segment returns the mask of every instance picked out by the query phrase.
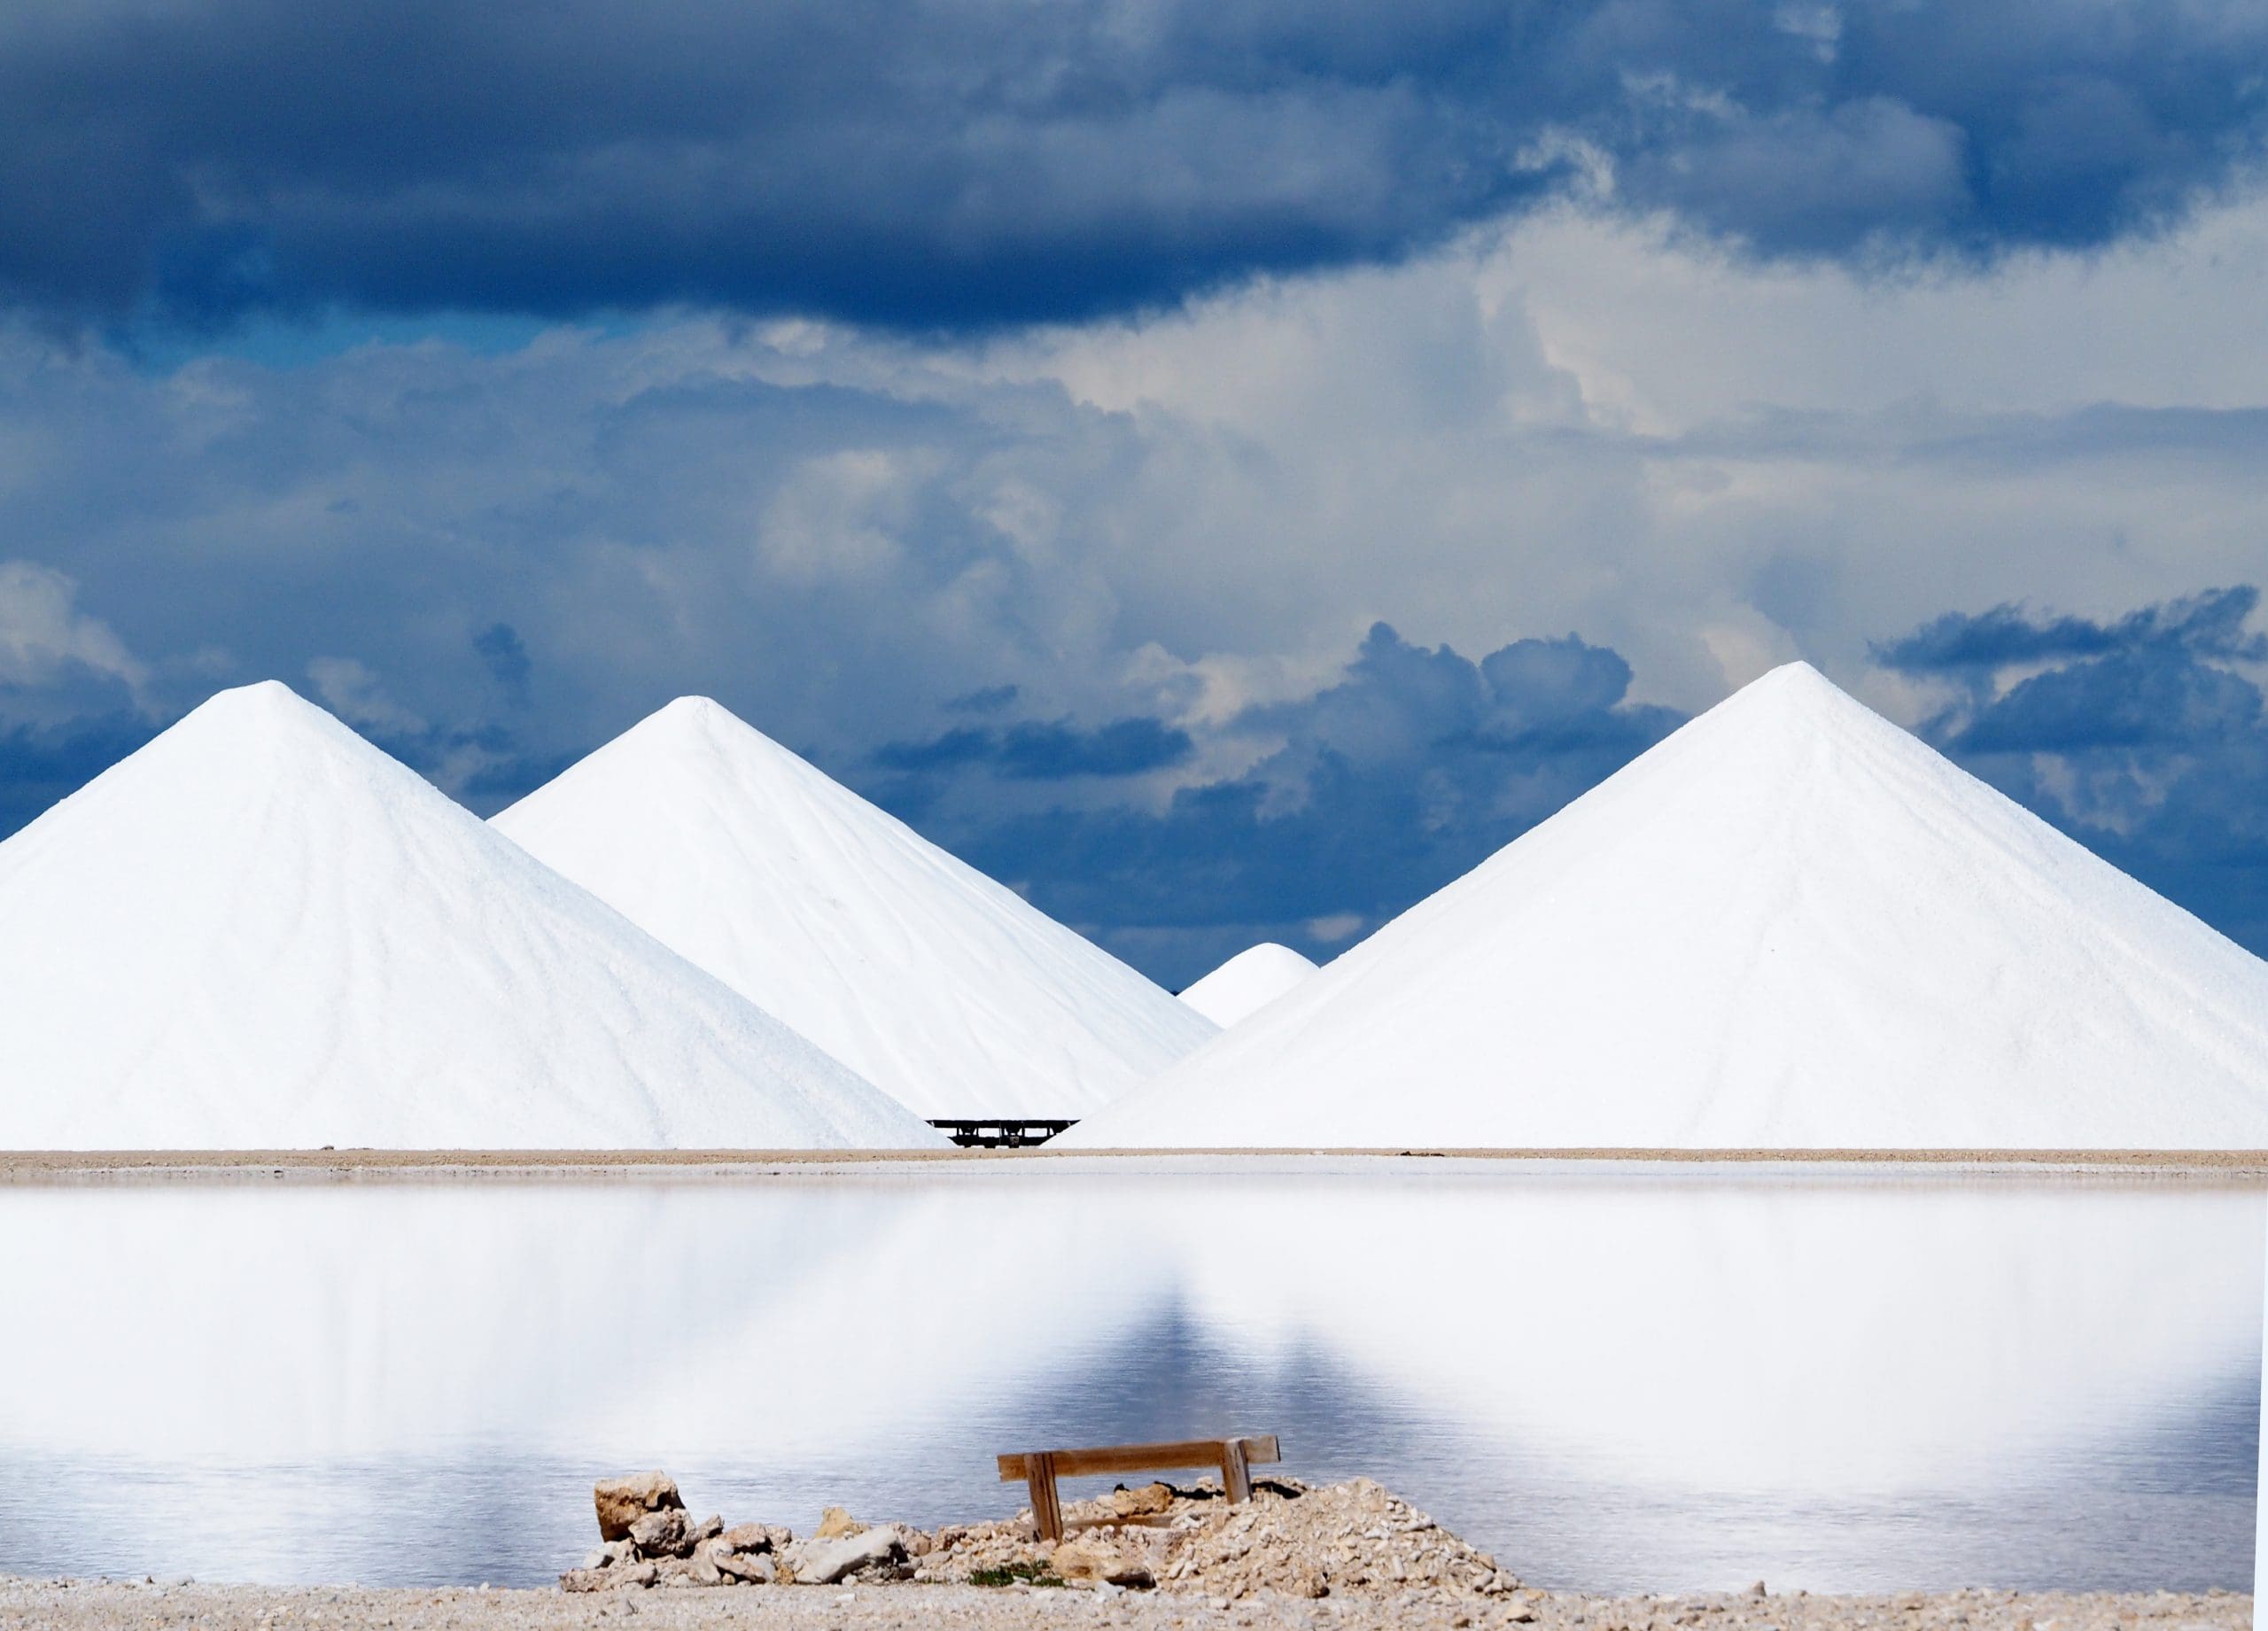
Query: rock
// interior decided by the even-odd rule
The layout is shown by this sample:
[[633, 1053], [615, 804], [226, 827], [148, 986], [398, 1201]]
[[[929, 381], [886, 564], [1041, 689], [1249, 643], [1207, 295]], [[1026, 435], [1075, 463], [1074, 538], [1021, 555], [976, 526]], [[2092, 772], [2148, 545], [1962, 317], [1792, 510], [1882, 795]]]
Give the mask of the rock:
[[[1207, 1601], [1349, 1598], [1391, 1591], [1474, 1619], [1488, 1599], [1487, 1624], [1539, 1628], [1541, 1600], [1489, 1558], [1371, 1480], [1314, 1488], [1256, 1485], [1252, 1502], [1231, 1504], [1209, 1493], [1198, 1497], [1160, 1482], [1066, 1505], [1073, 1538], [1052, 1547], [1033, 1542], [1026, 1518], [975, 1525], [945, 1525], [931, 1535], [896, 1524], [863, 1525], [841, 1508], [828, 1508], [819, 1533], [799, 1543], [789, 1530], [754, 1522], [726, 1528], [718, 1516], [693, 1520], [680, 1503], [637, 1512], [625, 1536], [604, 1544], [561, 1579], [563, 1588], [580, 1592], [656, 1584], [674, 1588], [773, 1583], [846, 1588], [856, 1582], [893, 1581], [1020, 1582], [1044, 1578], [1108, 1592], [1157, 1587]], [[1663, 1618], [1644, 1631], [1691, 1631], [1700, 1610], [1666, 1599]], [[1943, 1631], [1970, 1631], [1955, 1618]]]
[[894, 1574], [906, 1567], [907, 1552], [897, 1526], [886, 1525], [834, 1538], [816, 1536], [790, 1549], [784, 1559], [788, 1577], [796, 1584], [827, 1585], [867, 1573]]
[[632, 1524], [641, 1515], [666, 1509], [681, 1509], [683, 1503], [676, 1485], [664, 1472], [656, 1471], [618, 1479], [602, 1480], [594, 1486], [594, 1504], [602, 1541], [617, 1541], [628, 1536]]
[[1758, 1580], [1749, 1588], [1747, 1595], [1753, 1598], [1764, 1598], [1769, 1595], [1765, 1581]]
[[629, 1537], [645, 1558], [681, 1557], [691, 1549], [683, 1509], [664, 1509], [644, 1513], [630, 1525]]
[[768, 1553], [738, 1553], [728, 1551], [712, 1551], [711, 1556], [721, 1573], [747, 1584], [769, 1584], [777, 1578], [777, 1570], [773, 1557]]
[[1172, 1488], [1161, 1482], [1153, 1482], [1138, 1488], [1115, 1490], [1103, 1499], [1101, 1504], [1114, 1515], [1123, 1518], [1158, 1515], [1171, 1511], [1174, 1499]]
[[1103, 1581], [1113, 1585], [1148, 1587], [1154, 1584], [1154, 1576], [1145, 1560], [1130, 1557], [1097, 1537], [1088, 1536], [1065, 1541], [1053, 1550], [1051, 1565], [1054, 1573], [1067, 1581]]
[[691, 1558], [664, 1558], [655, 1565], [657, 1572], [657, 1585], [666, 1588], [692, 1588], [721, 1584], [721, 1576], [716, 1569], [705, 1566]]

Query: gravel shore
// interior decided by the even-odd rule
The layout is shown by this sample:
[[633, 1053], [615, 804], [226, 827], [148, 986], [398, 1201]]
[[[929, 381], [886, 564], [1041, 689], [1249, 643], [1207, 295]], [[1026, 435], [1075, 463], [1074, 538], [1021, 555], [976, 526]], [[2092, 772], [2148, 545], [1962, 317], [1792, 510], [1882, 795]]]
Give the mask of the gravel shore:
[[1184, 1168], [1310, 1171], [1333, 1163], [1361, 1167], [1411, 1161], [1443, 1170], [1465, 1162], [1503, 1168], [1752, 1166], [1766, 1169], [1873, 1169], [1922, 1177], [1935, 1173], [2083, 1176], [2096, 1178], [2253, 1184], [2268, 1176], [2268, 1151], [1729, 1149], [1431, 1149], [1053, 1150], [1043, 1146], [1016, 1149], [772, 1151], [680, 1150], [0, 1151], [0, 1185], [163, 1183], [654, 1179], [668, 1176], [740, 1181], [846, 1172], [1020, 1170], [1036, 1174]]
[[1018, 1150], [0, 1150], [0, 1182], [30, 1182], [69, 1174], [130, 1178], [132, 1175], [319, 1175], [561, 1173], [664, 1169], [751, 1170], [814, 1166], [905, 1166], [909, 1164], [1057, 1164], [1115, 1161], [1144, 1165], [1187, 1159], [1276, 1161], [1279, 1159], [1456, 1159], [1460, 1161], [1646, 1161], [1666, 1166], [2003, 1166], [2007, 1169], [2070, 1169], [2174, 1173], [2268, 1173], [2268, 1150], [1437, 1150], [1431, 1148], [1237, 1150], [1057, 1150], [1034, 1146]]
[[1526, 1631], [2249, 1631], [2252, 1599], [2245, 1595], [1969, 1592], [1864, 1596], [1737, 1595], [1617, 1597], [1527, 1591], [1487, 1604], [1439, 1603], [1424, 1594], [1382, 1593], [1321, 1601], [1263, 1596], [1232, 1603], [1181, 1592], [896, 1584], [850, 1588], [794, 1588], [570, 1596], [553, 1590], [296, 1588], [47, 1581], [0, 1578], [0, 1631], [136, 1631], [195, 1627], [200, 1631], [297, 1631], [300, 1627], [371, 1627], [375, 1631], [548, 1631], [630, 1622], [644, 1631], [738, 1627], [880, 1631], [953, 1626], [978, 1631], [1053, 1631], [1059, 1627], [1209, 1628], [1265, 1626], [1355, 1630], [1512, 1626]]

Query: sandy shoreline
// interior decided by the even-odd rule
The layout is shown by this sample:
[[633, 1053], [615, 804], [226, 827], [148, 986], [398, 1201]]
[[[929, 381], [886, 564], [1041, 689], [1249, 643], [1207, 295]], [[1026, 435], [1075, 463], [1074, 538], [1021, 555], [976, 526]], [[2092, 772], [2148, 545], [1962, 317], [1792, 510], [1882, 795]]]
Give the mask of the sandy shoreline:
[[550, 1589], [292, 1588], [40, 1581], [0, 1577], [0, 1627], [86, 1631], [192, 1626], [214, 1631], [291, 1631], [299, 1627], [385, 1627], [396, 1631], [551, 1631], [628, 1621], [647, 1627], [769, 1627], [862, 1631], [953, 1626], [987, 1631], [1096, 1626], [1146, 1628], [1273, 1626], [1399, 1631], [1403, 1627], [1519, 1627], [1525, 1631], [2249, 1631], [2252, 1598], [2241, 1594], [1963, 1591], [1841, 1596], [1720, 1594], [1617, 1597], [1525, 1590], [1499, 1604], [1450, 1603], [1414, 1592], [1302, 1600], [1266, 1595], [1231, 1602], [1178, 1592], [906, 1585], [666, 1591], [573, 1597]]

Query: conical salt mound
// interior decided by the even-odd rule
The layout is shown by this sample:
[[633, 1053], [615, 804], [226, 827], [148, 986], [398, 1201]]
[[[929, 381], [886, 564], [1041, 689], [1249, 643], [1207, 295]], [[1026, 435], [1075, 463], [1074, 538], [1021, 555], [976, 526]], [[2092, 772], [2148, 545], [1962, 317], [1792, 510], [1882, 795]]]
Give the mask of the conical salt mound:
[[876, 1089], [524, 853], [416, 775], [279, 684], [220, 694], [0, 846], [0, 1146], [17, 1148], [680, 1147], [769, 1148], [935, 1146], [937, 1136]]
[[670, 703], [493, 819], [498, 829], [928, 1117], [1076, 1118], [1114, 1098], [1206, 1041], [1216, 1027], [1129, 967], [704, 698]]
[[1277, 943], [1262, 943], [1241, 951], [1179, 993], [1179, 999], [1223, 1028], [1233, 1026], [1317, 973], [1317, 965], [1300, 953]]
[[2254, 1148], [2268, 1146], [2268, 966], [2078, 845], [1798, 664], [1763, 677], [1348, 952], [1300, 989], [1060, 1141], [1076, 1146], [1650, 1148]]

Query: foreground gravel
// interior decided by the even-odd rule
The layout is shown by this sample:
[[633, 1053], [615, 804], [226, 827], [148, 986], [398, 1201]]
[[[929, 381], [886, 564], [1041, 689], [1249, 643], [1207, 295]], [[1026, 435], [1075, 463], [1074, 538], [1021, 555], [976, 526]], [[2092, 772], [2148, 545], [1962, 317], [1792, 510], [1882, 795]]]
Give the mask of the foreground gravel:
[[570, 1596], [551, 1589], [294, 1588], [43, 1581], [0, 1577], [0, 1628], [99, 1631], [196, 1627], [201, 1631], [297, 1631], [297, 1627], [369, 1627], [392, 1631], [534, 1631], [633, 1624], [641, 1631], [744, 1627], [863, 1631], [940, 1627], [1013, 1631], [1027, 1627], [1220, 1627], [1264, 1626], [1379, 1628], [1516, 1626], [1526, 1631], [1721, 1631], [1752, 1626], [1781, 1631], [2250, 1631], [2252, 1599], [2245, 1595], [1970, 1592], [1846, 1596], [1794, 1595], [1604, 1597], [1523, 1590], [1499, 1603], [1454, 1604], [1398, 1593], [1313, 1601], [1263, 1596], [1232, 1604], [1178, 1592], [893, 1584], [843, 1589], [792, 1587]]

